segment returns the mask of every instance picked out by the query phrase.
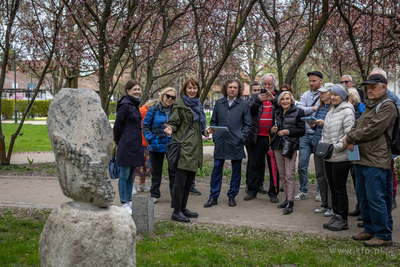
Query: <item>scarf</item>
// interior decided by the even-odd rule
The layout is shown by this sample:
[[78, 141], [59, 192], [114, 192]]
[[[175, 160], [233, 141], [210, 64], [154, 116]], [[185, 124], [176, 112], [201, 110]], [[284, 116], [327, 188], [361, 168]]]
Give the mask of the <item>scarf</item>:
[[189, 107], [190, 107], [194, 115], [193, 121], [199, 121], [200, 125], [200, 132], [202, 132], [206, 129], [206, 125], [207, 123], [205, 114], [203, 110], [202, 109], [199, 98], [195, 97], [196, 98], [191, 98], [186, 95], [182, 95], [182, 98], [185, 104]]

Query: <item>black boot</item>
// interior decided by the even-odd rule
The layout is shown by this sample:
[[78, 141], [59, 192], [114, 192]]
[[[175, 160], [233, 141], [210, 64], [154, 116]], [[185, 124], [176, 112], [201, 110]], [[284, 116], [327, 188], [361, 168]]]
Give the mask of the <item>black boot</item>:
[[361, 211], [360, 212], [359, 204], [356, 204], [356, 208], [353, 212], [349, 212], [348, 215], [351, 216], [355, 216], [355, 217], [360, 215]]
[[280, 209], [282, 208], [285, 208], [286, 207], [288, 202], [287, 197], [284, 202], [276, 207]]
[[291, 214], [293, 210], [294, 202], [295, 201], [288, 201], [287, 205], [283, 211], [283, 214]]

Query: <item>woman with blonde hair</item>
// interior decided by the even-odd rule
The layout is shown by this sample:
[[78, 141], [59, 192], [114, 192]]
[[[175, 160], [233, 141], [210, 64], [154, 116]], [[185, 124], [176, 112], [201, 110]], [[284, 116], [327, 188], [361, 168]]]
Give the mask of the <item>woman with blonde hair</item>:
[[270, 136], [272, 137], [271, 146], [272, 150], [273, 150], [284, 191], [287, 199], [277, 207], [284, 209], [282, 214], [289, 214], [293, 212], [295, 189], [295, 166], [297, 155], [297, 151], [299, 148], [299, 140], [305, 133], [305, 122], [300, 119], [305, 116], [303, 110], [296, 107], [294, 97], [290, 91], [282, 91], [278, 98], [279, 107], [275, 112], [275, 118], [272, 120], [276, 123], [270, 130]]
[[[143, 122], [143, 133], [148, 144], [151, 165], [152, 167], [152, 180], [150, 192], [154, 200], [154, 203], [158, 202], [161, 195], [160, 190], [162, 174], [163, 164], [165, 156], [168, 151], [166, 145], [173, 139], [165, 133], [165, 124], [170, 120], [174, 102], [176, 99], [176, 93], [175, 89], [171, 87], [167, 87], [161, 92], [159, 97], [160, 101], [157, 105], [149, 109]], [[171, 197], [172, 197], [172, 193], [175, 175], [175, 170], [168, 169], [169, 175], [169, 184]]]

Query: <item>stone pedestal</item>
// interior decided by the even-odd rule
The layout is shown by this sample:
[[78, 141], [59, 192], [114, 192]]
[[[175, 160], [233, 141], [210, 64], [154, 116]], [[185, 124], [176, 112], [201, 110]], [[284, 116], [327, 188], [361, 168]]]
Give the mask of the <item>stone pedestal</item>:
[[150, 233], [154, 231], [154, 200], [152, 197], [142, 196], [132, 195], [132, 217], [136, 225], [137, 231], [139, 233]]
[[112, 206], [106, 208], [102, 208], [86, 203], [73, 201], [63, 204], [51, 213], [41, 234], [39, 244], [39, 251], [41, 262], [41, 266], [55, 266], [59, 267], [80, 266], [84, 267], [95, 266], [136, 266], [135, 242], [136, 234], [136, 229], [135, 224], [128, 212], [120, 207]]

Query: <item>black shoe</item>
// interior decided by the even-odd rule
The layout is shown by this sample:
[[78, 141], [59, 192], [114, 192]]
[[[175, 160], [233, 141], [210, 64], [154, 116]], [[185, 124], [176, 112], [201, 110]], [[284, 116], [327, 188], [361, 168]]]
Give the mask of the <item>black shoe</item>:
[[262, 186], [261, 185], [258, 189], [258, 193], [265, 194], [267, 194], [268, 193], [266, 189]]
[[357, 217], [357, 221], [362, 221], [362, 217], [361, 214]]
[[190, 194], [199, 195], [201, 195], [201, 192], [197, 190], [193, 185], [190, 190]]
[[392, 211], [397, 208], [397, 202], [395, 196], [393, 199], [392, 207]]
[[171, 217], [171, 219], [175, 221], [188, 223], [190, 222], [189, 218], [187, 218], [182, 212], [178, 212], [180, 213], [178, 214], [173, 213]]
[[229, 200], [229, 206], [233, 207], [237, 205], [237, 204], [234, 197], [230, 197]]
[[358, 222], [357, 227], [361, 228], [365, 228], [365, 225], [364, 227], [363, 222], [360, 223], [359, 224]]
[[198, 213], [194, 212], [189, 211], [191, 210], [186, 209], [183, 211], [182, 212], [186, 217], [191, 218], [196, 218], [198, 217]]
[[276, 207], [280, 209], [287, 207], [286, 206], [288, 201], [287, 198], [286, 198], [284, 202], [281, 204]]
[[245, 196], [244, 201], [248, 201], [253, 199], [256, 198], [256, 195], [250, 194], [249, 192], [249, 194]]
[[279, 191], [281, 192], [285, 192], [284, 191], [283, 187], [280, 187]]
[[358, 204], [357, 203], [356, 208], [353, 212], [349, 212], [348, 215], [349, 216], [359, 216], [361, 213], [360, 209]]
[[329, 230], [334, 231], [338, 231], [347, 230], [349, 229], [347, 220], [345, 220], [340, 216], [338, 214], [338, 220], [336, 220], [333, 224], [328, 227]]
[[204, 207], [213, 207], [211, 206], [216, 205], [218, 204], [217, 199], [211, 199], [211, 198], [207, 201], [208, 202], [204, 204]]
[[327, 229], [332, 225], [338, 220], [339, 220], [338, 216], [335, 214], [333, 214], [331, 220], [327, 223], [323, 224], [323, 228], [326, 229]]
[[279, 202], [279, 198], [278, 200], [277, 196], [271, 196], [270, 198], [270, 202], [273, 203], [278, 203]]
[[284, 210], [283, 209], [283, 214], [291, 214], [293, 211], [294, 201], [288, 201], [288, 202]]

